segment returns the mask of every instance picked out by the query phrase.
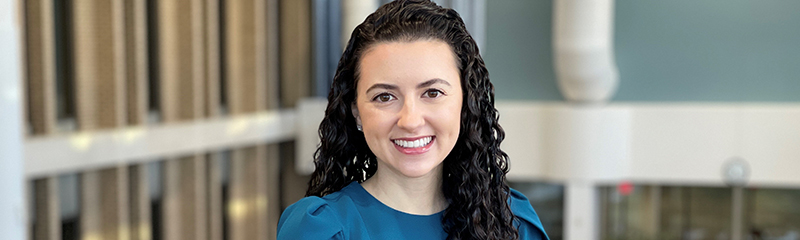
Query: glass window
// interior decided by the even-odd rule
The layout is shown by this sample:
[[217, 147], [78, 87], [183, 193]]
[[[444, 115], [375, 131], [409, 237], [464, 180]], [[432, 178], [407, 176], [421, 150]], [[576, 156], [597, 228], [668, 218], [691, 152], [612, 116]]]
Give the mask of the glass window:
[[551, 240], [558, 240], [563, 239], [564, 196], [564, 188], [563, 184], [548, 183], [542, 182], [518, 182], [512, 181], [508, 183], [510, 187], [524, 194], [529, 200], [538, 215], [547, 234]]
[[747, 228], [747, 239], [791, 239], [795, 240], [800, 239], [800, 190], [794, 189], [748, 189], [745, 193], [747, 203], [745, 212], [746, 216], [749, 215], [746, 220]]
[[692, 187], [635, 185], [621, 184], [617, 186], [600, 187], [601, 215], [601, 239], [731, 239], [733, 190], [726, 187]]

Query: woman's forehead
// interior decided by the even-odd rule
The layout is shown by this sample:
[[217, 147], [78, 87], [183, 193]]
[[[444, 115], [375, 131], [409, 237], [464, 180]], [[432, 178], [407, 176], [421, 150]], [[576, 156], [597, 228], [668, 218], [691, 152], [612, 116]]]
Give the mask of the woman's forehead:
[[359, 86], [363, 87], [378, 83], [389, 83], [414, 86], [420, 83], [434, 79], [441, 79], [453, 86], [460, 84], [459, 77], [459, 71], [456, 66], [454, 54], [448, 44], [438, 40], [419, 40], [417, 41], [386, 42], [376, 44], [364, 53], [360, 63]]

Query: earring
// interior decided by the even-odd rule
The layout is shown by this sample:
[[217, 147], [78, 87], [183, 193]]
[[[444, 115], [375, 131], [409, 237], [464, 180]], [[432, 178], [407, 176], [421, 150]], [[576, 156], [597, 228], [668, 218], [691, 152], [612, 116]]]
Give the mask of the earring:
[[361, 125], [359, 124], [357, 124], [357, 129], [358, 131], [362, 131], [363, 130]]

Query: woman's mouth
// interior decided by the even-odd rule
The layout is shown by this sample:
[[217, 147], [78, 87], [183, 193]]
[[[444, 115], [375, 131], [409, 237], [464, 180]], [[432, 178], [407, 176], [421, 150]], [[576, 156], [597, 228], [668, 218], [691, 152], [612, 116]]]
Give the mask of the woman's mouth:
[[396, 139], [392, 140], [396, 148], [401, 152], [405, 154], [420, 154], [428, 151], [431, 147], [432, 143], [435, 139], [435, 136], [429, 136], [413, 139]]

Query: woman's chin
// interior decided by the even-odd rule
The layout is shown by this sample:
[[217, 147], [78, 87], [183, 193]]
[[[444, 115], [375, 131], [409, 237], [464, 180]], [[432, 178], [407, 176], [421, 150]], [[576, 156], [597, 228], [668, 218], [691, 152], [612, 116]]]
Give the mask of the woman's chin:
[[441, 168], [436, 167], [439, 165], [436, 165], [427, 167], [417, 166], [411, 167], [409, 168], [399, 169], [401, 174], [405, 177], [408, 178], [420, 178], [428, 176], [434, 175], [434, 171]]

